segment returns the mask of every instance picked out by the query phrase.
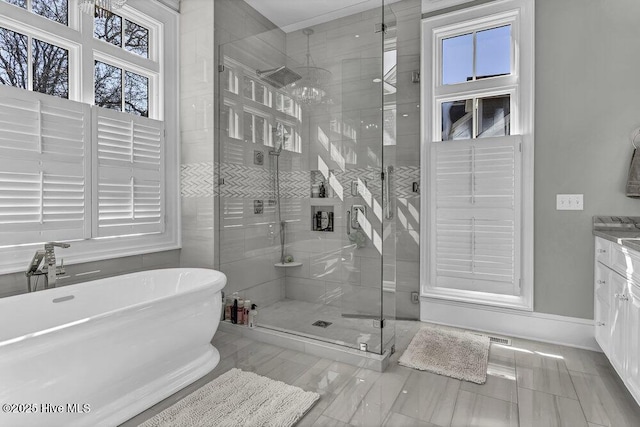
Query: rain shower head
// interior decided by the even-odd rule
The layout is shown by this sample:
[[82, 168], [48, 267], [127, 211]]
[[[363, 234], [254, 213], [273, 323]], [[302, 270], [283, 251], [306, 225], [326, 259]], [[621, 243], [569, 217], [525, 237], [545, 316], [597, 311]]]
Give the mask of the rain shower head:
[[302, 77], [297, 73], [290, 69], [284, 66], [279, 67], [267, 70], [257, 70], [256, 72], [257, 76], [277, 89], [280, 89], [288, 85], [301, 79]]

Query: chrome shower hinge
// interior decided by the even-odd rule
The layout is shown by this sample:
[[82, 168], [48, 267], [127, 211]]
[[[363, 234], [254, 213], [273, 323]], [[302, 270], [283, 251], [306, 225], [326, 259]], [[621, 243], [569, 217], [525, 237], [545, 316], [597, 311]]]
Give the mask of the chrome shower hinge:
[[418, 304], [420, 302], [419, 299], [419, 293], [417, 292], [411, 292], [411, 302], [415, 304]]
[[383, 32], [386, 33], [387, 29], [387, 25], [383, 23], [376, 23], [374, 27], [374, 32], [377, 33]]
[[225, 70], [225, 66], [221, 64], [222, 65], [218, 65], [218, 72], [224, 72]]
[[373, 327], [381, 329], [385, 327], [386, 323], [385, 319], [374, 319], [373, 322]]

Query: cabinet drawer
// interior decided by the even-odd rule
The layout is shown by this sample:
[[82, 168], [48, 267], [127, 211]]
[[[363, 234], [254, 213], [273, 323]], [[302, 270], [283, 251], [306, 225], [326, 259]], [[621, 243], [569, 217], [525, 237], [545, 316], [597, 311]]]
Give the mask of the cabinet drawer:
[[595, 259], [596, 263], [599, 262], [603, 263], [605, 265], [609, 266], [611, 262], [611, 258], [610, 258], [612, 242], [611, 242], [599, 237], [595, 237]]
[[615, 271], [619, 273], [624, 277], [637, 283], [640, 283], [640, 255], [634, 251], [620, 245], [614, 244], [611, 248], [610, 252], [611, 260], [611, 268]]

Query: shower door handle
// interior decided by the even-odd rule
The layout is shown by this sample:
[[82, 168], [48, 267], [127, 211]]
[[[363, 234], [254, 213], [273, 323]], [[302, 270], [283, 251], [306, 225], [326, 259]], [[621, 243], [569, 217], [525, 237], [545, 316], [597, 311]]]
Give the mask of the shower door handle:
[[393, 216], [391, 210], [391, 201], [390, 192], [391, 180], [391, 176], [393, 172], [393, 166], [386, 166], [383, 175], [384, 178], [383, 183], [383, 195], [385, 211], [385, 219], [392, 219]]
[[349, 210], [347, 210], [347, 235], [350, 235], [351, 233], [351, 211]]

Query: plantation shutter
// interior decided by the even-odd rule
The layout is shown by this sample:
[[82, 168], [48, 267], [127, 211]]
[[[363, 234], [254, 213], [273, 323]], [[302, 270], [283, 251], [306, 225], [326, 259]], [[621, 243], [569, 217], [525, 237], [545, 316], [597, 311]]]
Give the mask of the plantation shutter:
[[2, 153], [0, 160], [0, 246], [34, 243], [47, 241], [81, 239], [89, 236], [90, 228], [88, 215], [90, 199], [89, 192], [90, 184], [85, 177], [90, 150], [90, 106], [55, 97], [0, 86], [0, 149]]
[[95, 137], [97, 144], [94, 160], [96, 167], [94, 214], [93, 232], [95, 237], [105, 237], [138, 234], [162, 233], [165, 227], [164, 142], [164, 126], [163, 122], [116, 111], [99, 108], [94, 108], [93, 119]]
[[431, 282], [435, 287], [512, 295], [519, 295], [521, 220], [521, 157], [519, 136], [504, 137], [432, 143], [431, 182], [434, 186], [432, 194], [431, 229], [435, 235], [431, 237], [430, 266]]

